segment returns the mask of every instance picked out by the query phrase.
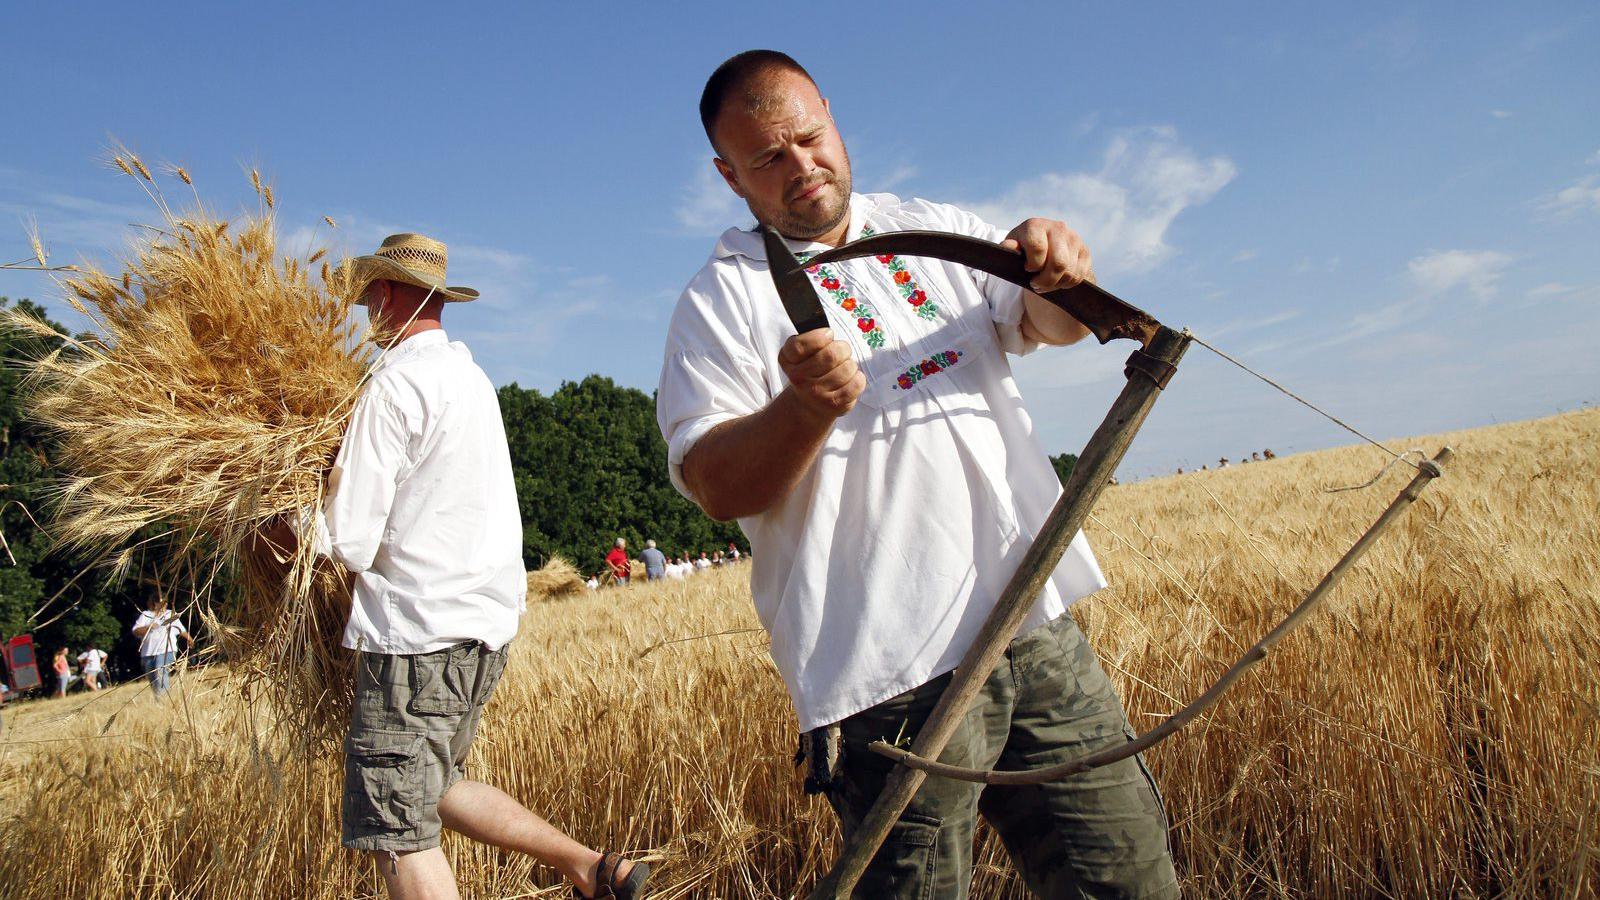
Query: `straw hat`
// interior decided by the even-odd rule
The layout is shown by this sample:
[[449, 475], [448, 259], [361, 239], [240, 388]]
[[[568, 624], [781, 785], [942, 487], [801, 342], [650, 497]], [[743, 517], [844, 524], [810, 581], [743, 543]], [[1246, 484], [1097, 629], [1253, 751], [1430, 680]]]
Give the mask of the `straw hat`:
[[345, 260], [338, 267], [339, 277], [349, 276], [360, 303], [365, 303], [364, 290], [372, 281], [381, 279], [395, 281], [433, 290], [447, 301], [465, 302], [477, 299], [479, 292], [469, 287], [445, 286], [447, 251], [444, 243], [416, 233], [402, 233], [386, 237], [378, 250], [371, 254]]

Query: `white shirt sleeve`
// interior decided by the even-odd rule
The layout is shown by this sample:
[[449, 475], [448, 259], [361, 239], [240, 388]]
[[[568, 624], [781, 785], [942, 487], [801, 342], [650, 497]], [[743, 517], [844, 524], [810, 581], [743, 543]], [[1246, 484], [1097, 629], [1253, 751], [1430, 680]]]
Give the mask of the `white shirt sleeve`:
[[688, 499], [695, 501], [682, 477], [682, 463], [695, 444], [716, 425], [758, 412], [769, 402], [764, 367], [736, 336], [737, 324], [718, 311], [730, 298], [715, 293], [726, 288], [714, 278], [697, 278], [681, 297], [669, 331], [657, 396], [657, 423], [668, 446], [669, 475], [675, 487]]
[[362, 572], [370, 568], [379, 550], [402, 470], [407, 462], [408, 430], [402, 413], [377, 385], [370, 385], [354, 410], [333, 469], [327, 496], [317, 518], [315, 541], [329, 550], [327, 554], [353, 572]]
[[147, 611], [142, 611], [129, 630], [131, 631], [145, 626], [154, 623], [154, 617]]

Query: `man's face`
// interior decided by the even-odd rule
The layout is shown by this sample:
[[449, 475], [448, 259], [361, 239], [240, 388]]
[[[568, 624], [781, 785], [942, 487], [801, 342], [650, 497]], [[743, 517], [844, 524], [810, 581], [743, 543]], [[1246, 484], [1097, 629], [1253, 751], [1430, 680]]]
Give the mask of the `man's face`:
[[757, 220], [795, 239], [813, 239], [826, 235], [846, 219], [852, 183], [848, 157], [827, 105], [811, 82], [797, 73], [783, 72], [773, 77], [763, 92], [770, 99], [752, 111], [738, 94], [730, 98], [716, 123], [717, 144], [721, 157], [714, 162], [734, 193], [744, 199]]

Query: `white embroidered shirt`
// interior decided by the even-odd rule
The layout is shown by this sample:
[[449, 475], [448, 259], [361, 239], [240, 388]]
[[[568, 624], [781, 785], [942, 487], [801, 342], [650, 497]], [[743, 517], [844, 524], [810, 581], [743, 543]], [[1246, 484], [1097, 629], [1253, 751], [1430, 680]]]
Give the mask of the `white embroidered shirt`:
[[[739, 520], [751, 544], [753, 597], [803, 731], [840, 720], [955, 668], [1061, 490], [1015, 384], [1006, 354], [1036, 349], [1019, 331], [1025, 304], [1021, 288], [958, 266], [928, 259], [870, 257], [811, 270], [835, 335], [850, 342], [869, 383], [855, 409], [837, 421], [817, 459], [792, 494], [764, 513]], [[730, 228], [679, 299], [669, 330], [656, 407], [674, 484], [691, 499], [680, 466], [697, 441], [717, 424], [758, 412], [788, 386], [776, 355], [794, 332], [770, 278], [760, 232]], [[872, 232], [919, 229], [955, 232], [999, 242], [1004, 233], [956, 207], [882, 195], [852, 195], [848, 241]], [[1022, 627], [1025, 632], [1065, 612], [1067, 604], [1106, 585], [1085, 538], [1078, 534]], [[800, 253], [821, 252], [823, 245], [790, 243]]]

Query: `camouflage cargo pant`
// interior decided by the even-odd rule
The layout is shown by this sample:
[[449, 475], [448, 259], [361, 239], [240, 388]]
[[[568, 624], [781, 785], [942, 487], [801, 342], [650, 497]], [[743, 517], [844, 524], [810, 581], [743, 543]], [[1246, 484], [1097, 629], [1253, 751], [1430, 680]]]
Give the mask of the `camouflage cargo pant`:
[[[976, 816], [980, 813], [996, 829], [1029, 890], [1041, 898], [1126, 898], [1177, 897], [1178, 887], [1167, 840], [1167, 822], [1157, 787], [1141, 760], [1134, 758], [1047, 785], [1014, 787], [987, 786], [934, 777], [927, 779], [875, 858], [853, 896], [873, 900], [892, 898], [966, 898], [970, 884]], [[1062, 762], [1132, 738], [1121, 703], [1084, 636], [1069, 614], [1014, 640], [939, 760], [975, 768], [1026, 769]], [[951, 678], [947, 674], [841, 722], [842, 758], [827, 793], [847, 836], [864, 817], [893, 765], [865, 748], [872, 740], [914, 737]]]

